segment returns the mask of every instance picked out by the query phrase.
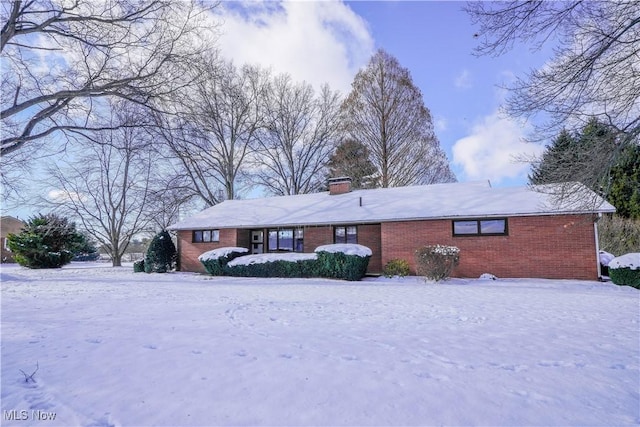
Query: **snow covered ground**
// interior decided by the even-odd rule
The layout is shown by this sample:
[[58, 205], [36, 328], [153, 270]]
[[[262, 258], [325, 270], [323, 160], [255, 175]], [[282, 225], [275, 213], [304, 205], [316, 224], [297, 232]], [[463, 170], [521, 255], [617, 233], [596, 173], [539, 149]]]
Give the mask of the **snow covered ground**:
[[[215, 278], [190, 273], [134, 274], [131, 267], [118, 268], [75, 263], [60, 270], [30, 270], [2, 265], [1, 393], [3, 426], [332, 425], [640, 425], [640, 291], [607, 283], [551, 280], [452, 280], [442, 284], [426, 283], [417, 278], [370, 279], [360, 282], [304, 279]], [[32, 383], [24, 380], [37, 368]]]

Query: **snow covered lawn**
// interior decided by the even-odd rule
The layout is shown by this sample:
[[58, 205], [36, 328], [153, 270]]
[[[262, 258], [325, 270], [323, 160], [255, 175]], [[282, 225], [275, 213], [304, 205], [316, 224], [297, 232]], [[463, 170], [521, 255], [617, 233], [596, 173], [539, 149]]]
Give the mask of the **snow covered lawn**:
[[[441, 284], [425, 283], [418, 279], [369, 279], [359, 282], [306, 279], [223, 278], [184, 273], [133, 274], [131, 267], [117, 268], [73, 264], [58, 270], [32, 270], [2, 266], [1, 391], [3, 426], [298, 425], [628, 425], [640, 424], [639, 365], [640, 355], [639, 290], [596, 282], [533, 280], [454, 280]], [[24, 379], [36, 369], [35, 383]]]

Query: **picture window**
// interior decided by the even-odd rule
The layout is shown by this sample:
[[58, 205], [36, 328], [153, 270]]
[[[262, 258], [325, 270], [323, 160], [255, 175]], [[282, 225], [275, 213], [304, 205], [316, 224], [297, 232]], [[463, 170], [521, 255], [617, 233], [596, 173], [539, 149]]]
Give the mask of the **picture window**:
[[508, 235], [508, 224], [506, 218], [499, 218], [497, 219], [486, 219], [456, 220], [452, 221], [453, 236], [501, 236]]

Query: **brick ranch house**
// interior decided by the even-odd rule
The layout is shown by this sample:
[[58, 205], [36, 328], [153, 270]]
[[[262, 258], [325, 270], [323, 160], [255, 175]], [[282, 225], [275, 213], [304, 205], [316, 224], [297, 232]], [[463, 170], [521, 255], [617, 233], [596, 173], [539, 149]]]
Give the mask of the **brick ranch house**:
[[369, 247], [373, 253], [368, 270], [371, 274], [379, 274], [388, 261], [398, 258], [406, 260], [415, 274], [414, 251], [427, 244], [455, 245], [460, 249], [460, 263], [453, 273], [455, 277], [478, 277], [483, 273], [512, 278], [523, 277], [596, 280], [600, 276], [598, 259], [597, 220], [603, 213], [613, 213], [615, 208], [584, 187], [585, 194], [597, 202], [591, 210], [553, 203], [550, 194], [527, 187], [493, 188], [488, 182], [458, 183], [351, 191], [349, 178], [335, 178], [329, 181], [329, 191], [311, 194], [225, 201], [173, 225], [168, 229], [177, 231], [178, 269], [182, 271], [205, 272], [197, 257], [206, 251], [225, 246], [247, 247], [251, 253], [276, 252], [312, 252], [317, 246], [334, 243], [357, 243]]
[[0, 258], [2, 263], [6, 262], [11, 263], [16, 262], [13, 258], [13, 254], [9, 248], [7, 238], [8, 234], [18, 234], [26, 224], [20, 219], [9, 216], [2, 216], [0, 219]]

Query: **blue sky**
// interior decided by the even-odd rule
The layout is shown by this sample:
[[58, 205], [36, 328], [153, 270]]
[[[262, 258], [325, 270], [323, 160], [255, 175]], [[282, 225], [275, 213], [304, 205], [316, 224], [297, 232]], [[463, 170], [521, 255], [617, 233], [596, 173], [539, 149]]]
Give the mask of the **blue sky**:
[[474, 36], [477, 30], [472, 26], [468, 15], [462, 9], [464, 2], [443, 2], [365, 1], [331, 2], [316, 2], [270, 3], [268, 7], [252, 1], [249, 9], [245, 3], [223, 3], [224, 23], [220, 40], [223, 54], [237, 62], [252, 62], [270, 66], [276, 71], [287, 71], [296, 78], [318, 85], [325, 82], [346, 94], [358, 69], [364, 66], [375, 49], [382, 48], [397, 58], [402, 66], [408, 68], [416, 85], [422, 90], [425, 104], [431, 111], [437, 135], [460, 181], [491, 180], [492, 184], [501, 186], [525, 184], [528, 165], [515, 161], [515, 157], [540, 153], [542, 146], [524, 143], [523, 139], [530, 131], [529, 124], [504, 117], [499, 110], [507, 92], [500, 88], [530, 69], [543, 65], [547, 59], [544, 54], [521, 47], [501, 57], [474, 57], [471, 52], [478, 41]]
[[[459, 181], [490, 180], [494, 186], [525, 185], [529, 165], [514, 158], [541, 153], [542, 146], [525, 143], [522, 139], [532, 131], [529, 124], [507, 118], [499, 110], [507, 92], [498, 86], [507, 84], [530, 69], [542, 66], [549, 58], [549, 47], [545, 52], [533, 52], [522, 46], [498, 58], [472, 56], [473, 49], [478, 41], [473, 35], [478, 31], [471, 24], [469, 17], [462, 9], [464, 2], [394, 1], [327, 1], [263, 2], [251, 1], [222, 2], [211, 21], [220, 25], [219, 47], [221, 55], [239, 64], [246, 63], [260, 64], [277, 72], [286, 72], [317, 87], [325, 82], [346, 96], [357, 71], [365, 65], [376, 49], [382, 48], [398, 59], [401, 65], [409, 70], [415, 83], [422, 91], [425, 104], [431, 111], [437, 136]], [[27, 217], [26, 208], [14, 210], [5, 206], [2, 212]]]

